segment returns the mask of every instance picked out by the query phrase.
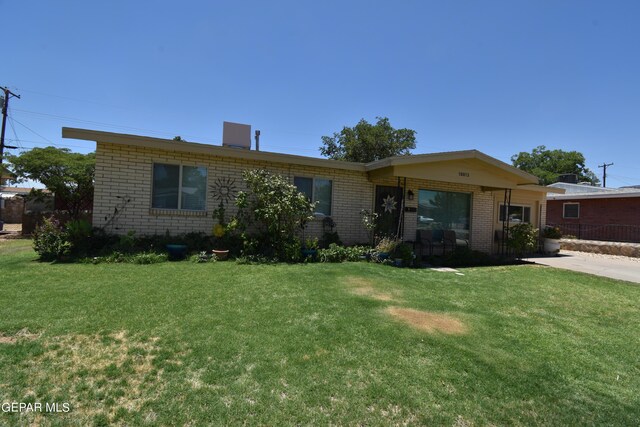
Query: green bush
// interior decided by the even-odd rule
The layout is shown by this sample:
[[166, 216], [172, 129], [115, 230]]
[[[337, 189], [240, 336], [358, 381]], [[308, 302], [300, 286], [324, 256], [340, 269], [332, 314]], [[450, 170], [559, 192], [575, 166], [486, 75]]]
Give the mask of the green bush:
[[213, 254], [209, 254], [205, 251], [202, 251], [197, 254], [195, 254], [190, 257], [190, 261], [194, 263], [202, 263], [215, 262], [217, 261], [217, 257]]
[[337, 263], [347, 261], [359, 261], [361, 257], [367, 254], [369, 250], [369, 248], [362, 246], [345, 247], [334, 244], [330, 244], [328, 248], [318, 250], [318, 258], [320, 262]]
[[67, 257], [72, 252], [72, 244], [67, 233], [61, 226], [59, 221], [53, 218], [45, 218], [42, 224], [36, 227], [33, 234], [33, 239], [34, 249], [39, 256], [41, 260], [46, 261], [61, 260]]
[[533, 252], [537, 245], [538, 239], [538, 230], [533, 225], [525, 223], [520, 223], [509, 228], [509, 232], [507, 245], [514, 250], [515, 253], [518, 258], [522, 258], [525, 254]]
[[559, 227], [547, 226], [542, 230], [542, 235], [544, 238], [555, 239], [561, 239], [562, 237], [562, 233]]
[[114, 251], [106, 256], [98, 257], [80, 259], [80, 262], [96, 264], [103, 263], [128, 263], [145, 265], [146, 264], [154, 264], [168, 261], [168, 255], [154, 252], [144, 252], [133, 254], [126, 254], [118, 251]]
[[91, 224], [86, 220], [81, 219], [79, 220], [71, 220], [65, 224], [65, 228], [68, 240], [71, 244], [73, 254], [86, 254], [92, 246], [93, 229]]
[[413, 263], [414, 255], [412, 246], [406, 243], [402, 243], [396, 246], [396, 247], [390, 255], [390, 258], [395, 259], [401, 259], [404, 266], [409, 266]]
[[[245, 230], [251, 226], [258, 229], [262, 238], [263, 255], [277, 258], [284, 261], [290, 261], [299, 256], [299, 242], [295, 234], [301, 225], [313, 218], [314, 203], [310, 202], [286, 177], [263, 170], [251, 170], [243, 172], [243, 178], [247, 187], [247, 192], [240, 191], [235, 199], [239, 210], [237, 216], [239, 230]], [[294, 256], [294, 248], [297, 244], [298, 254]]]
[[134, 264], [152, 264], [164, 262], [168, 260], [168, 254], [160, 254], [152, 252], [144, 252], [129, 256], [127, 261]]

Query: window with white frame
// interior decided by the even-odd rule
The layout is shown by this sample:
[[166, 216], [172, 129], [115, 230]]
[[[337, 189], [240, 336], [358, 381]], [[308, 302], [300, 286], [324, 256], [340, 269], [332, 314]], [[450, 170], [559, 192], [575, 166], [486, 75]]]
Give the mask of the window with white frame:
[[310, 201], [317, 202], [314, 213], [318, 215], [330, 216], [332, 208], [332, 180], [320, 178], [300, 177], [294, 177], [294, 184], [300, 192], [306, 195]]
[[[508, 218], [510, 223], [531, 223], [531, 207], [523, 205], [515, 205], [513, 204], [508, 206]], [[500, 206], [499, 222], [506, 221], [506, 207], [503, 203]]]
[[575, 219], [579, 219], [580, 203], [574, 202], [572, 203], [563, 203], [563, 218]]
[[177, 165], [171, 164], [163, 164], [155, 163], [153, 167], [152, 208], [197, 211], [204, 211], [206, 204], [206, 191], [207, 171], [207, 167]]

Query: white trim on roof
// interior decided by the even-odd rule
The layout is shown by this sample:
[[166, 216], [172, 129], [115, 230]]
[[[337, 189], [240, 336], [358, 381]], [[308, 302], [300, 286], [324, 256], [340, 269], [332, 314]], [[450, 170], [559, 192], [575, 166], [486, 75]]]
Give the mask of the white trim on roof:
[[626, 192], [604, 193], [574, 193], [558, 195], [554, 194], [553, 195], [549, 194], [547, 196], [547, 200], [573, 200], [596, 199], [601, 199], [624, 198], [631, 198], [640, 197], [640, 191], [636, 192]]

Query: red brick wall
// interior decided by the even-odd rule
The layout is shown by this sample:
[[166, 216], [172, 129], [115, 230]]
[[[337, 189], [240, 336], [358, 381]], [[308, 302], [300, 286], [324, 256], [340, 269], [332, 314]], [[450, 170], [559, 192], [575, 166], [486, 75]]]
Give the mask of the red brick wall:
[[[630, 198], [625, 198], [582, 199], [578, 200], [547, 200], [547, 222], [556, 224], [563, 223], [601, 224], [640, 225], [640, 197], [636, 197]], [[580, 202], [580, 211], [578, 219], [562, 218], [564, 202]]]
[[[617, 241], [640, 241], [640, 197], [584, 199], [568, 200], [547, 200], [547, 224], [561, 224], [564, 233], [574, 235], [586, 239]], [[579, 219], [568, 218], [563, 218], [563, 205], [567, 202], [572, 203], [576, 202], [580, 203]]]

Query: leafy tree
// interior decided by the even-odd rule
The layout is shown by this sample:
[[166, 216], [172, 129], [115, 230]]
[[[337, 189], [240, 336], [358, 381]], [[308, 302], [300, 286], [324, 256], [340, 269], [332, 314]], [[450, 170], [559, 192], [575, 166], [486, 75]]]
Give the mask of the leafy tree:
[[12, 172], [15, 176], [14, 182], [23, 182], [29, 180], [39, 181], [50, 191], [54, 193], [58, 202], [62, 204], [64, 210], [73, 218], [77, 219], [82, 211], [90, 205], [93, 199], [95, 162], [95, 153], [84, 154], [71, 152], [70, 149], [51, 147], [35, 148], [29, 151], [22, 152], [21, 154], [8, 157]]
[[410, 150], [415, 149], [416, 144], [415, 137], [416, 131], [409, 129], [396, 129], [391, 126], [388, 118], [377, 117], [377, 123], [373, 125], [362, 119], [353, 127], [344, 127], [341, 132], [335, 133], [331, 136], [323, 136], [320, 151], [322, 155], [331, 159], [366, 163], [392, 156], [405, 155], [411, 154]]
[[600, 181], [595, 174], [585, 166], [585, 159], [583, 154], [577, 151], [549, 150], [543, 145], [533, 148], [531, 153], [525, 152], [521, 152], [511, 157], [512, 164], [517, 167], [538, 177], [542, 185], [547, 185], [557, 182], [559, 174], [576, 174], [579, 181], [585, 181], [589, 182], [593, 185], [597, 185]]
[[300, 257], [300, 244], [295, 234], [301, 224], [312, 219], [315, 205], [301, 192], [283, 176], [263, 170], [246, 170], [243, 175], [248, 191], [240, 191], [236, 197], [236, 204], [239, 208], [238, 221], [242, 223], [242, 228], [253, 226], [260, 230], [264, 255], [273, 256], [285, 261], [294, 261]]

